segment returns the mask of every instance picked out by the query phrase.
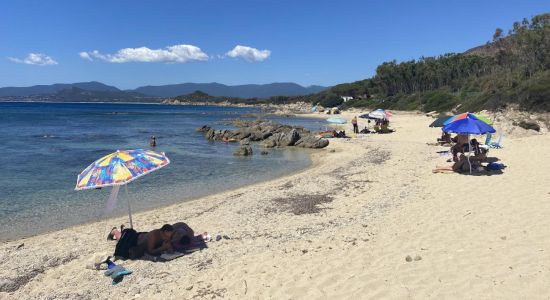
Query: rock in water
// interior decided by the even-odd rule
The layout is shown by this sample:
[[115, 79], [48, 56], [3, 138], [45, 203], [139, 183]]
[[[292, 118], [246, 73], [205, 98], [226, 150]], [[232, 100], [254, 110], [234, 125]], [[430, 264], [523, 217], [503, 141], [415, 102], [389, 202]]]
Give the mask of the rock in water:
[[252, 147], [248, 145], [244, 145], [242, 146], [236, 150], [233, 154], [237, 156], [249, 156], [253, 154]]
[[329, 140], [325, 139], [311, 135], [308, 135], [303, 137], [295, 143], [295, 146], [299, 147], [310, 148], [323, 148], [329, 145]]

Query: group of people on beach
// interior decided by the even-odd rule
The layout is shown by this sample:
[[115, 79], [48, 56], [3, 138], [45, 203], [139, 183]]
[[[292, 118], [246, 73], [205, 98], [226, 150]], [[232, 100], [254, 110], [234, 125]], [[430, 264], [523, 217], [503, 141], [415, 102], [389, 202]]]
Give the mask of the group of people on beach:
[[[478, 169], [481, 165], [481, 163], [487, 160], [488, 148], [482, 147], [476, 139], [469, 140], [468, 135], [462, 134], [457, 134], [453, 139], [449, 133], [443, 132], [441, 137], [437, 139], [438, 143], [441, 145], [450, 145], [450, 152], [452, 157], [451, 161], [454, 163], [450, 166], [438, 166], [432, 171], [435, 173], [458, 172], [460, 173]], [[466, 151], [474, 155], [468, 156], [465, 155]]]
[[107, 238], [111, 240], [117, 240], [117, 244], [115, 252], [115, 256], [132, 259], [139, 259], [145, 255], [158, 256], [164, 253], [172, 253], [175, 251], [182, 251], [192, 246], [197, 239], [200, 241], [208, 241], [210, 237], [207, 232], [196, 235], [193, 229], [183, 222], [178, 222], [173, 224], [164, 224], [161, 228], [146, 232], [137, 232], [131, 228], [125, 228], [122, 224], [120, 228], [113, 227]]
[[[385, 119], [375, 119], [375, 124], [373, 130], [376, 133], [390, 133], [396, 131], [394, 130], [389, 128], [389, 120]], [[353, 127], [353, 131], [355, 134], [362, 133], [370, 133], [373, 131], [371, 131], [366, 127], [360, 131], [358, 125], [358, 121], [357, 116], [354, 116], [351, 121], [351, 123]], [[371, 122], [371, 120], [368, 120], [369, 125]]]

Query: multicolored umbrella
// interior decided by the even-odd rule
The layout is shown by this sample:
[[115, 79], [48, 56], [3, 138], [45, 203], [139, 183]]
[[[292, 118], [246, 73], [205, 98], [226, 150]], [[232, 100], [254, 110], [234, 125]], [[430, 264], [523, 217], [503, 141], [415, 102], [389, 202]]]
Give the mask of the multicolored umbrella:
[[444, 126], [452, 122], [457, 118], [464, 118], [464, 116], [465, 114], [469, 114], [474, 116], [478, 119], [484, 122], [489, 125], [493, 125], [493, 122], [485, 117], [479, 114], [464, 113], [462, 113], [448, 118], [443, 124], [443, 126]]
[[[113, 193], [110, 197], [116, 199], [116, 194], [119, 186], [125, 185], [134, 180], [149, 173], [168, 165], [170, 161], [164, 153], [159, 153], [148, 150], [139, 149], [135, 150], [118, 150], [95, 161], [78, 175], [75, 190], [80, 190], [114, 186]], [[132, 221], [130, 204], [128, 198], [128, 205], [130, 220], [130, 226], [133, 227]]]
[[463, 113], [453, 117], [449, 120], [444, 123], [443, 131], [451, 133], [464, 134], [479, 134], [494, 133], [495, 129], [490, 125], [483, 120], [479, 118], [475, 115], [470, 113]]

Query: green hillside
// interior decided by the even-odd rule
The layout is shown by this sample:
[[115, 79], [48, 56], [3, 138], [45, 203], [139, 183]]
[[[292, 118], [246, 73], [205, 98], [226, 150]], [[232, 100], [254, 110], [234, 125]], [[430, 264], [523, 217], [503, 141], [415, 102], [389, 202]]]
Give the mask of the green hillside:
[[378, 107], [403, 110], [443, 111], [455, 108], [459, 111], [473, 111], [483, 109], [494, 110], [504, 108], [511, 104], [517, 104], [521, 109], [531, 111], [550, 111], [550, 12], [521, 22], [516, 22], [506, 35], [503, 30], [497, 27], [491, 42], [461, 54], [446, 54], [436, 57], [423, 57], [419, 59], [397, 63], [396, 61], [386, 62], [377, 67], [375, 75], [371, 78], [356, 82], [337, 85], [321, 93], [308, 97], [309, 101], [326, 106], [333, 106], [342, 104], [341, 96], [351, 96], [355, 98], [345, 103], [345, 107]]

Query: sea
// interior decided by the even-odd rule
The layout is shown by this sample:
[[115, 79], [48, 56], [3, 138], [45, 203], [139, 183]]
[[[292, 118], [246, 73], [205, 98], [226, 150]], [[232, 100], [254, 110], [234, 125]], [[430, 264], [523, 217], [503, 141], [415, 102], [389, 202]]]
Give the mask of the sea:
[[[205, 124], [218, 129], [231, 129], [230, 121], [237, 118], [254, 119], [251, 115], [263, 114], [258, 108], [143, 104], [81, 103], [2, 102], [0, 109], [0, 241], [12, 240], [89, 222], [127, 214], [126, 196], [121, 189], [115, 209], [108, 209], [106, 203], [112, 188], [78, 191], [74, 190], [78, 174], [94, 161], [117, 150], [134, 149], [149, 149], [149, 138], [154, 135], [158, 141], [154, 151], [165, 152], [171, 161], [169, 165], [127, 184], [128, 196], [134, 212], [161, 207], [275, 178], [307, 168], [311, 163], [309, 156], [311, 150], [301, 149], [269, 149], [269, 155], [259, 155], [259, 148], [251, 157], [239, 157], [232, 155], [239, 143], [209, 142], [195, 129]], [[268, 118], [281, 123], [303, 126], [312, 130], [318, 130], [325, 125], [322, 121], [309, 118], [268, 116]]]

